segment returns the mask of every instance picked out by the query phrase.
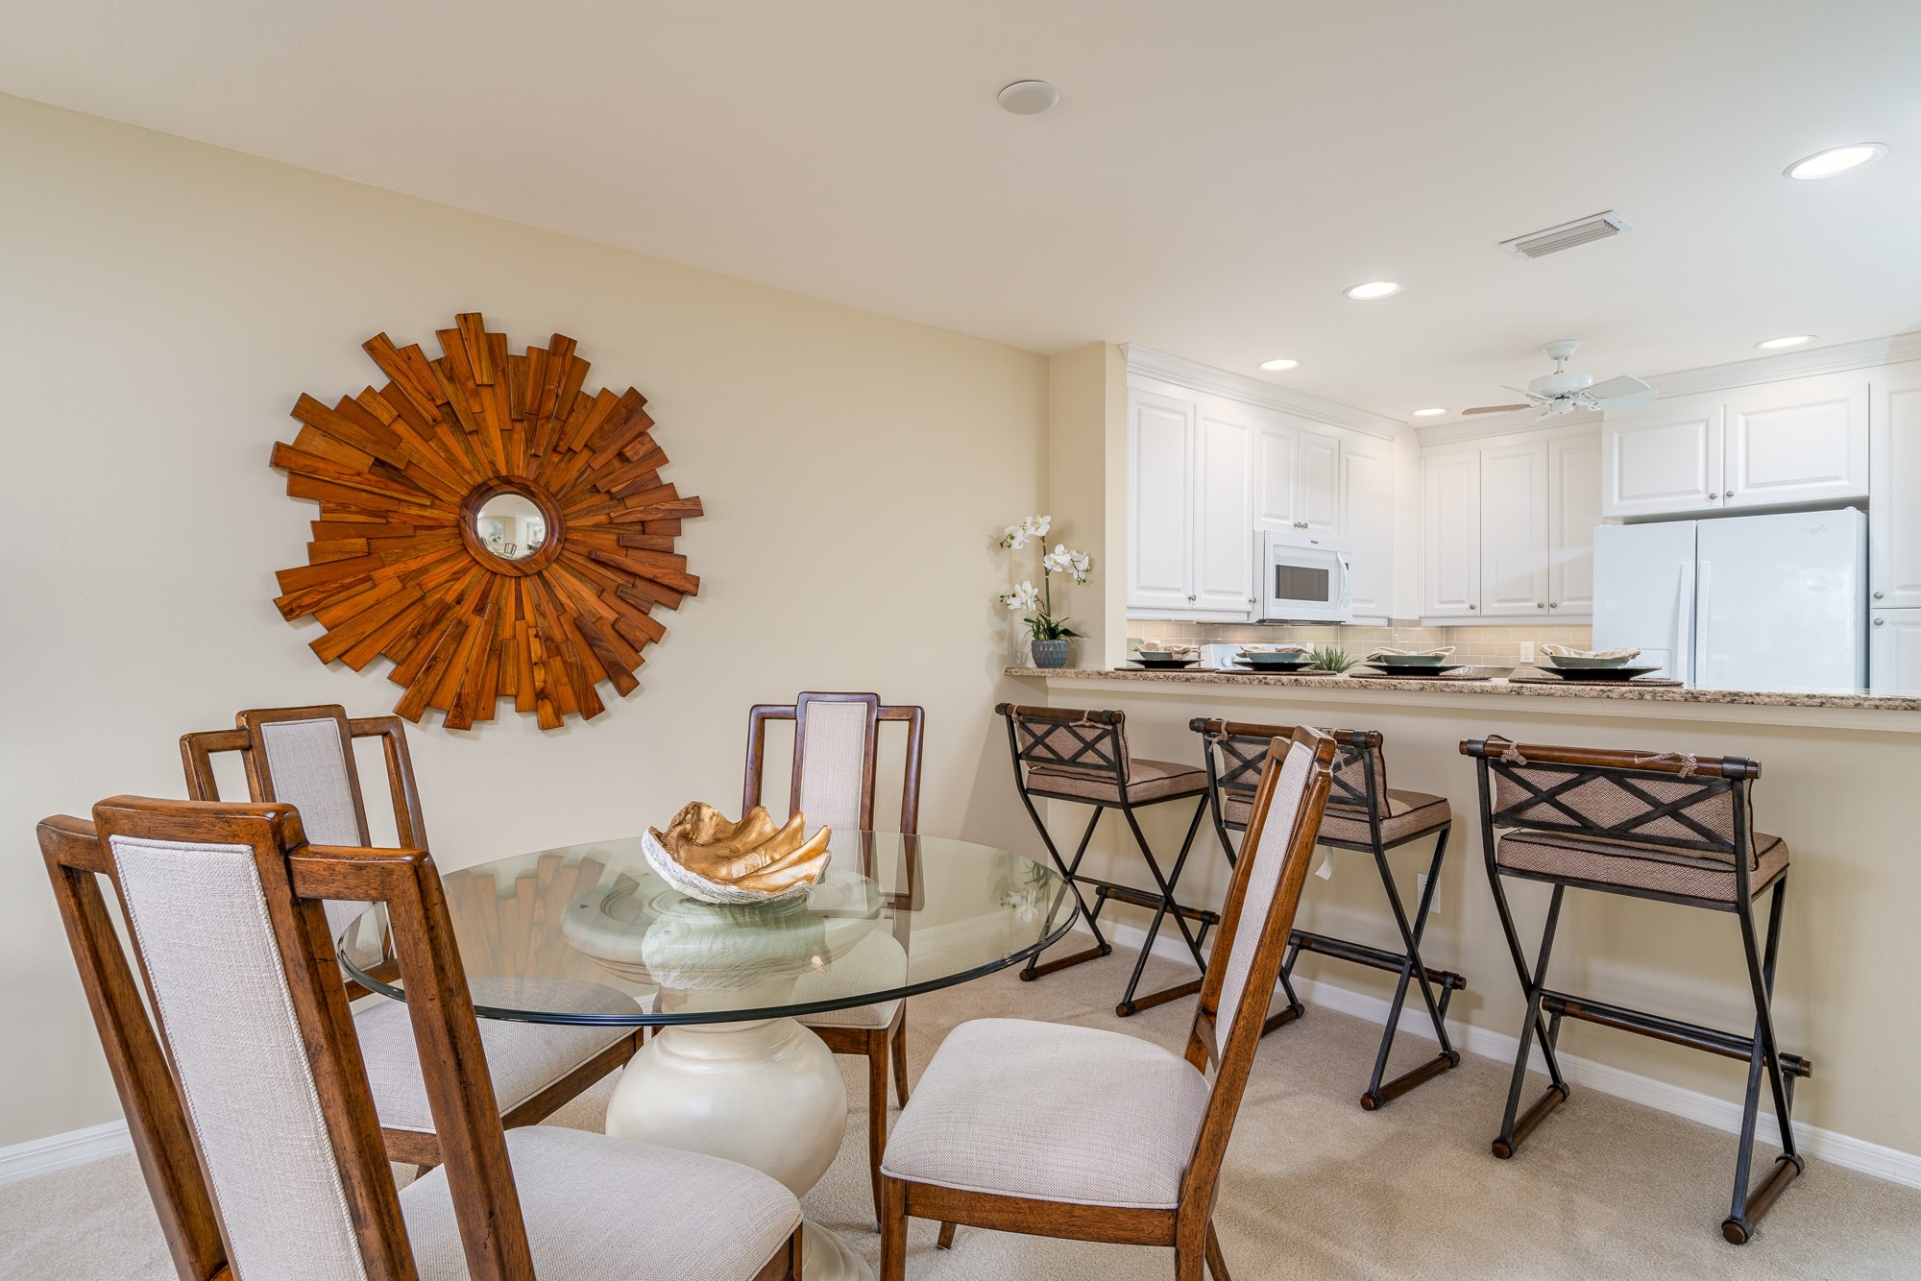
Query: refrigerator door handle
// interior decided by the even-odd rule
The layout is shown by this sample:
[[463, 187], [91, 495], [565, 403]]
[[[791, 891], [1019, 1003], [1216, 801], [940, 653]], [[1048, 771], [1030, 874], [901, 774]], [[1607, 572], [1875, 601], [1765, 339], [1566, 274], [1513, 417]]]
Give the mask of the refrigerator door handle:
[[1695, 563], [1691, 560], [1681, 562], [1675, 606], [1674, 639], [1671, 651], [1674, 669], [1668, 675], [1681, 679], [1689, 686], [1695, 685], [1694, 645], [1695, 615]]
[[1709, 626], [1711, 619], [1711, 562], [1703, 560], [1698, 562], [1698, 585], [1695, 597], [1694, 654], [1694, 687], [1708, 688]]

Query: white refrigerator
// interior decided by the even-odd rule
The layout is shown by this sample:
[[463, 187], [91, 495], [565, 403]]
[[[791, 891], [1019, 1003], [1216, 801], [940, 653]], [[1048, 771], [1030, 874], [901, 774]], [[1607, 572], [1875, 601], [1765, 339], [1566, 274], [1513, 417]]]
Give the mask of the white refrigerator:
[[1593, 643], [1596, 649], [1635, 646], [1666, 675], [1698, 688], [1822, 692], [1856, 691], [1867, 686], [1866, 606], [1867, 522], [1863, 512], [1849, 508], [1830, 511], [1597, 527], [1594, 544], [1595, 593]]

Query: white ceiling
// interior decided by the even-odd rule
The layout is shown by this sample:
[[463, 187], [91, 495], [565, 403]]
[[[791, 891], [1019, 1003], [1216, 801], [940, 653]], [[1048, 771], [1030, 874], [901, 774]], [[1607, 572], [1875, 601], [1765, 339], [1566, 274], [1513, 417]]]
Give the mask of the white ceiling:
[[[728, 0], [675, 3], [335, 0], [10, 0], [0, 50], [0, 90], [1047, 353], [1102, 339], [1138, 343], [1244, 373], [1280, 354], [1303, 365], [1271, 381], [1392, 416], [1514, 399], [1500, 390], [1548, 369], [1538, 344], [1560, 336], [1586, 339], [1576, 368], [1643, 375], [1746, 358], [1759, 338], [1813, 331], [1824, 345], [1921, 327], [1921, 5], [1911, 0], [1646, 0], [1578, 5], [1529, 0], [1167, 3], [1163, 0]], [[1613, 207], [1637, 230], [1536, 263], [1505, 255], [1497, 241]], [[1783, 166], [1821, 148], [1865, 139], [1891, 146], [1878, 165], [1822, 183], [1789, 182]], [[1001, 85], [1028, 76], [1057, 82], [1062, 103], [1044, 116], [1014, 117], [994, 104]], [[1404, 295], [1371, 305], [1346, 301], [1343, 287], [1384, 276], [1407, 284]]]

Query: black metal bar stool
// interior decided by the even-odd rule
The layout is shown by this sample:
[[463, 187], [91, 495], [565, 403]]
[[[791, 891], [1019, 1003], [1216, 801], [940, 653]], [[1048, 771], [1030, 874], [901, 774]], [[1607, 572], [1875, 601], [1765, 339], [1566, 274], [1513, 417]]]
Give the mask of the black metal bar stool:
[[[1020, 973], [1024, 981], [1112, 953], [1112, 947], [1098, 925], [1099, 914], [1111, 899], [1155, 912], [1116, 1014], [1122, 1017], [1200, 991], [1201, 977], [1137, 998], [1136, 993], [1151, 947], [1165, 919], [1172, 916], [1200, 972], [1207, 968], [1201, 945], [1219, 914], [1177, 903], [1174, 893], [1207, 805], [1207, 777], [1200, 768], [1129, 756], [1123, 712], [1020, 706], [1002, 703], [995, 710], [1006, 719], [1017, 790], [1050, 855], [1073, 892], [1096, 941], [1095, 947], [1041, 964], [1037, 953]], [[1080, 874], [1079, 868], [1096, 829], [1109, 808], [1121, 812], [1156, 886], [1152, 892]], [[1178, 856], [1165, 876], [1135, 816], [1138, 808], [1199, 797]], [[1035, 805], [1035, 798], [1091, 804], [1095, 809], [1070, 861], [1064, 861]], [[1091, 909], [1080, 887], [1093, 885], [1095, 902]]]
[[[1288, 1004], [1266, 1020], [1265, 1034], [1298, 1018], [1305, 1012], [1290, 977], [1302, 951], [1312, 952], [1399, 975], [1362, 1108], [1372, 1110], [1459, 1064], [1460, 1054], [1452, 1045], [1444, 1022], [1452, 993], [1467, 986], [1460, 973], [1429, 968], [1420, 956], [1420, 947], [1451, 828], [1452, 808], [1444, 797], [1388, 788], [1381, 734], [1373, 731], [1321, 731], [1334, 737], [1337, 747], [1332, 786], [1318, 844], [1372, 853], [1402, 942], [1399, 953], [1300, 929], [1293, 930], [1279, 978]], [[1230, 865], [1237, 855], [1229, 830], [1244, 832], [1261, 767], [1273, 737], [1291, 737], [1293, 727], [1196, 718], [1189, 724], [1203, 739], [1214, 823]], [[1419, 990], [1441, 1052], [1393, 1080], [1383, 1080], [1410, 984]], [[1387, 857], [1389, 850], [1431, 836], [1435, 845], [1413, 920], [1409, 918]]]
[[[1489, 881], [1528, 1007], [1495, 1156], [1508, 1159], [1532, 1130], [1571, 1093], [1555, 1056], [1562, 1019], [1581, 1019], [1750, 1063], [1730, 1212], [1721, 1227], [1726, 1240], [1742, 1245], [1805, 1163], [1796, 1146], [1790, 1118], [1794, 1079], [1811, 1073], [1808, 1059], [1780, 1052], [1770, 1008], [1790, 855], [1783, 839], [1753, 831], [1750, 792], [1761, 766], [1742, 758], [1525, 745], [1494, 737], [1461, 743], [1461, 752], [1477, 760], [1484, 850]], [[1564, 892], [1570, 886], [1731, 913], [1739, 923], [1756, 1018], [1752, 1035], [1736, 1034], [1548, 989], [1546, 978]], [[1503, 877], [1546, 882], [1553, 887], [1536, 964], [1529, 967], [1504, 890]], [[1749, 1184], [1762, 1076], [1769, 1082], [1783, 1149], [1770, 1172], [1751, 1190]], [[1532, 1043], [1539, 1041], [1551, 1083], [1545, 1093], [1517, 1118]], [[1765, 944], [1760, 941], [1754, 899], [1772, 886]]]

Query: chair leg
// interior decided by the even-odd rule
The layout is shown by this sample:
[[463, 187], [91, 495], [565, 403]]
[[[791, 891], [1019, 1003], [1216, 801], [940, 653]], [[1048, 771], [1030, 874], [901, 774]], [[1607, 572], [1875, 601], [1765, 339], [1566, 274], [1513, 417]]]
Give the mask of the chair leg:
[[[1440, 827], [1425, 886], [1418, 900], [1416, 919], [1410, 924], [1384, 849], [1377, 845], [1374, 855], [1404, 948], [1397, 984], [1368, 1088], [1360, 1100], [1363, 1108], [1371, 1111], [1458, 1064], [1461, 1056], [1450, 1043], [1441, 1006], [1437, 1003], [1419, 950], [1451, 827], [1449, 823]], [[1410, 982], [1417, 984], [1441, 1048], [1437, 1056], [1385, 1084], [1383, 1080]]]
[[906, 1031], [905, 1027], [906, 1009], [903, 1003], [892, 1037], [891, 1054], [893, 1076], [897, 1098], [902, 1107], [906, 1106], [909, 1096], [906, 1047]]
[[[1542, 939], [1538, 964], [1531, 974], [1515, 930], [1498, 875], [1490, 869], [1499, 915], [1503, 923], [1527, 999], [1527, 1009], [1500, 1133], [1490, 1146], [1495, 1157], [1510, 1159], [1526, 1136], [1571, 1093], [1559, 1070], [1553, 1039], [1541, 1022], [1542, 997], [1556, 929], [1566, 887], [1558, 883], [1554, 887]], [[1527, 1072], [1531, 1046], [1537, 1035], [1551, 1079], [1549, 1088], [1518, 1120], [1516, 1115]]]
[[940, 1226], [937, 1242], [937, 1248], [944, 1249], [951, 1249], [955, 1235], [957, 1224], [951, 1221], [943, 1221]]
[[1158, 891], [1155, 912], [1121, 1001], [1116, 1007], [1118, 1017], [1127, 1017], [1144, 1009], [1198, 992], [1202, 981], [1200, 977], [1139, 998], [1136, 992], [1158, 931], [1166, 918], [1171, 915], [1184, 940], [1197, 967], [1204, 977], [1207, 963], [1199, 945], [1211, 921], [1203, 920], [1201, 937], [1189, 931], [1184, 913], [1175, 899], [1175, 889], [1208, 804], [1204, 796], [1197, 805], [1179, 853], [1168, 874], [1164, 877], [1130, 806], [1123, 806], [1122, 811]]
[[1094, 947], [1040, 964], [1038, 952], [1031, 956], [1019, 973], [1021, 981], [1029, 981], [1064, 968], [1111, 954], [1113, 947], [1098, 928], [1099, 907], [1090, 910], [1077, 880], [1079, 868], [1105, 810], [1103, 806], [1095, 806], [1093, 815], [1079, 842], [1071, 863], [1064, 863], [1045, 825], [1027, 794], [1022, 790], [1022, 799], [1041, 836], [1052, 861], [1075, 897], [1080, 915], [1088, 924], [1096, 942]]
[[884, 1030], [870, 1034], [867, 1046], [870, 1174], [872, 1182], [877, 1224], [884, 1224], [885, 1220], [881, 1167], [886, 1145], [888, 1113], [888, 1063], [886, 1034]]
[[[1782, 876], [1772, 892], [1765, 955], [1758, 954], [1752, 900], [1737, 909], [1756, 1010], [1756, 1018], [1730, 1214], [1721, 1227], [1725, 1239], [1734, 1244], [1745, 1244], [1786, 1186], [1803, 1171], [1805, 1163], [1797, 1150], [1792, 1127], [1791, 1097], [1782, 1068], [1771, 1013], [1771, 997], [1784, 903], [1786, 876]], [[1771, 1087], [1783, 1150], [1760, 1187], [1749, 1190], [1752, 1151], [1759, 1112], [1759, 1089], [1764, 1068]]]
[[890, 1178], [883, 1180], [883, 1210], [880, 1221], [881, 1249], [880, 1281], [904, 1281], [907, 1221], [905, 1182]]
[[1205, 1249], [1207, 1268], [1214, 1281], [1231, 1281], [1213, 1224], [1210, 1221], [1207, 1228]]

